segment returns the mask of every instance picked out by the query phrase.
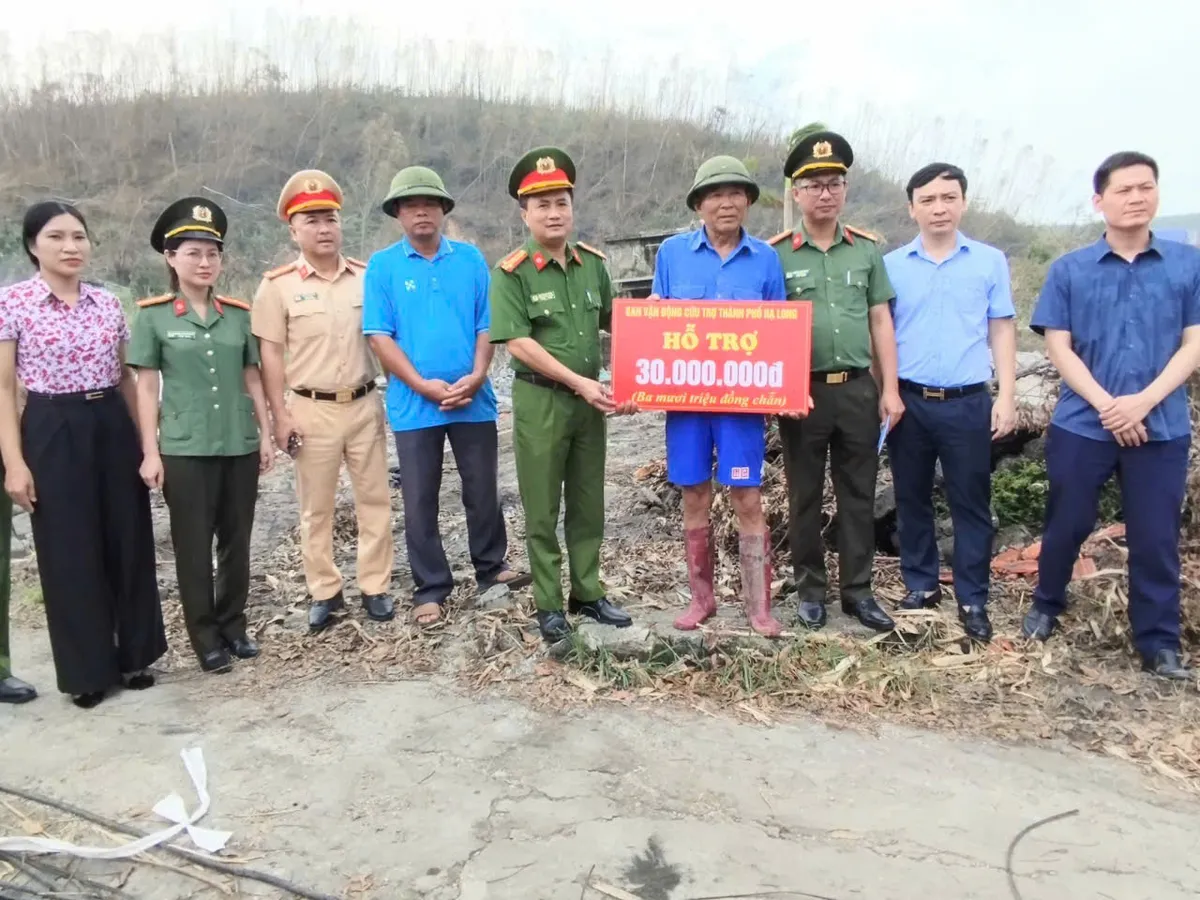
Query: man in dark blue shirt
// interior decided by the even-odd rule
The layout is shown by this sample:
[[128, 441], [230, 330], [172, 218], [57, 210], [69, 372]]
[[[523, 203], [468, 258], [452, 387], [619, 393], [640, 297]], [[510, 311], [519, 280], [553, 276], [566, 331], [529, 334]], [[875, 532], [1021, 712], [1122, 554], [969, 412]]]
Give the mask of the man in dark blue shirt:
[[500, 582], [514, 588], [530, 584], [530, 576], [511, 571], [506, 564], [507, 538], [497, 487], [498, 462], [497, 407], [488, 372], [494, 351], [489, 341], [489, 271], [484, 257], [475, 246], [442, 236], [442, 220], [455, 204], [439, 176], [430, 169], [413, 165], [396, 174], [382, 211], [398, 219], [406, 237], [371, 257], [364, 282], [363, 330], [389, 376], [387, 411], [396, 442], [404, 507], [406, 545], [415, 586], [413, 619], [422, 626], [437, 622], [454, 583], [437, 527], [444, 444], [448, 437], [460, 476], [470, 552], [480, 591]]
[[[769, 534], [763, 512], [760, 488], [765, 451], [765, 416], [749, 413], [668, 412], [666, 432], [668, 479], [681, 488], [691, 599], [690, 608], [673, 623], [679, 630], [693, 630], [716, 612], [710, 518], [715, 455], [717, 480], [730, 488], [730, 500], [739, 522], [741, 567], [746, 614], [753, 630], [767, 636], [778, 636], [783, 628], [770, 612], [771, 571]], [[748, 209], [759, 197], [759, 189], [743, 163], [734, 157], [718, 156], [704, 162], [698, 170], [686, 202], [702, 221], [701, 228], [666, 239], [657, 252], [652, 296], [683, 300], [785, 301], [783, 269], [771, 246], [747, 233], [743, 224]]]
[[1158, 167], [1153, 159], [1141, 153], [1121, 152], [1104, 161], [1094, 175], [1094, 207], [1105, 217], [1106, 231], [1100, 240], [1053, 262], [1030, 324], [1045, 337], [1048, 354], [1064, 383], [1047, 438], [1046, 459], [1050, 487], [1037, 590], [1023, 626], [1025, 636], [1044, 640], [1052, 633], [1066, 605], [1066, 589], [1081, 546], [1095, 524], [1100, 489], [1115, 470], [1120, 483], [1129, 554], [1129, 617], [1135, 645], [1146, 670], [1165, 678], [1189, 679], [1180, 654], [1180, 580], [1179, 537], [1190, 441], [1190, 423], [1185, 383], [1200, 364], [1200, 249], [1154, 237], [1149, 228], [1158, 208]]

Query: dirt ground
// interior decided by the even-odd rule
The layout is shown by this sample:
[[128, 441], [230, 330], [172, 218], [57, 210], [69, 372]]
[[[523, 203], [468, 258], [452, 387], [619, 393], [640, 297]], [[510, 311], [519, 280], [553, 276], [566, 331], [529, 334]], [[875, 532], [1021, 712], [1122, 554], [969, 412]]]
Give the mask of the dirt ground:
[[[224, 676], [201, 676], [180, 634], [170, 548], [160, 528], [160, 575], [173, 646], [156, 689], [118, 694], [91, 712], [78, 711], [57, 692], [35, 592], [26, 570], [13, 635], [16, 669], [43, 691], [33, 705], [0, 709], [0, 782], [37, 790], [119, 820], [153, 825], [148, 808], [173, 789], [193, 803], [179, 750], [199, 745], [208, 760], [213, 807], [203, 824], [234, 832], [229, 851], [248, 864], [338, 897], [398, 900], [597, 900], [607, 896], [654, 900], [779, 896], [843, 898], [1084, 898], [1182, 900], [1200, 895], [1200, 806], [1169, 777], [1149, 778], [1130, 764], [1049, 741], [1001, 741], [891, 724], [869, 713], [857, 717], [831, 694], [827, 716], [810, 705], [801, 715], [711, 702], [659, 702], [652, 686], [613, 691], [549, 658], [524, 623], [525, 606], [474, 610], [469, 583], [457, 591], [451, 616], [471, 625], [420, 634], [401, 618], [381, 626], [364, 620], [352, 589], [347, 620], [319, 638], [306, 635], [304, 591], [295, 548], [296, 510], [287, 463], [263, 483], [255, 535], [256, 574], [250, 616], [265, 656]], [[680, 597], [638, 585], [677, 582], [681, 556], [635, 563], [623, 550], [648, 541], [672, 542], [632, 475], [662, 451], [661, 420], [644, 416], [612, 422], [608, 468], [609, 532], [617, 549], [606, 554], [606, 576], [642, 620], [663, 618]], [[37, 830], [83, 842], [105, 841], [98, 831], [20, 801], [0, 802], [0, 835]], [[219, 897], [221, 891], [190, 876], [138, 865], [123, 889], [140, 898]], [[470, 581], [454, 465], [447, 459], [442, 517], [448, 552], [461, 580]], [[515, 561], [521, 562], [519, 505], [504, 415], [501, 485]], [[1075, 808], [1080, 813], [1025, 836], [1013, 854], [1018, 895], [1009, 889], [1005, 850], [1022, 827]], [[397, 501], [396, 597], [410, 591]], [[339, 536], [352, 535], [348, 489], [339, 514]], [[241, 896], [281, 896], [242, 880]], [[130, 866], [92, 866], [94, 876], [129, 872]], [[338, 556], [352, 587], [352, 553]]]

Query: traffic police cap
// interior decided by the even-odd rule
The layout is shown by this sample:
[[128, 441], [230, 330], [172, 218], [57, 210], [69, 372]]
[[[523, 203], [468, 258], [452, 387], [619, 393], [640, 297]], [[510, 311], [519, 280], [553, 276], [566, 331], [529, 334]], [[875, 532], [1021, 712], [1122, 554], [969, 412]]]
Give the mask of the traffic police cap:
[[817, 122], [800, 130], [794, 147], [788, 155], [784, 167], [784, 177], [794, 180], [819, 171], [831, 171], [846, 172], [853, 163], [853, 150], [846, 139]]
[[203, 197], [187, 197], [174, 202], [161, 213], [151, 232], [150, 243], [155, 252], [163, 253], [170, 241], [187, 239], [212, 241], [222, 247], [227, 230], [227, 216], [220, 207]]
[[455, 201], [447, 191], [441, 177], [431, 169], [423, 166], [410, 166], [399, 171], [392, 180], [387, 196], [381, 205], [383, 212], [390, 217], [395, 217], [400, 200], [410, 198], [431, 198], [440, 200], [445, 213], [451, 212], [455, 205]]
[[760, 189], [742, 161], [732, 156], [720, 155], [711, 158], [702, 163], [696, 173], [693, 184], [687, 196], [688, 209], [696, 210], [703, 195], [710, 189], [724, 185], [737, 185], [745, 188], [751, 205], [759, 199]]
[[517, 200], [537, 193], [573, 189], [576, 175], [575, 165], [569, 155], [563, 150], [553, 147], [540, 147], [526, 153], [515, 165], [510, 174], [509, 183], [509, 194]]
[[289, 221], [293, 215], [314, 210], [340, 210], [342, 206], [343, 193], [336, 181], [325, 172], [316, 169], [297, 172], [286, 183], [281, 192], [277, 206], [277, 214], [284, 221]]

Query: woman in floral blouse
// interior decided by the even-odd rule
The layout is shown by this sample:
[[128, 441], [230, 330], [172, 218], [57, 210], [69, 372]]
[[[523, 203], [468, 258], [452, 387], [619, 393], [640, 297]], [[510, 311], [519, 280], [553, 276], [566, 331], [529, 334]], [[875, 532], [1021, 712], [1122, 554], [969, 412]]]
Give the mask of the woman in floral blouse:
[[[85, 709], [100, 703], [109, 689], [120, 684], [139, 691], [155, 684], [148, 669], [167, 649], [157, 584], [154, 542], [148, 492], [138, 473], [142, 455], [134, 418], [134, 383], [123, 357], [129, 331], [120, 303], [110, 292], [80, 280], [92, 250], [84, 217], [70, 205], [51, 201], [33, 205], [24, 216], [23, 237], [26, 252], [38, 272], [33, 278], [0, 290], [0, 448], [5, 468], [5, 489], [14, 502], [29, 511], [59, 689]], [[17, 378], [29, 392], [24, 412], [18, 421], [15, 390]]]

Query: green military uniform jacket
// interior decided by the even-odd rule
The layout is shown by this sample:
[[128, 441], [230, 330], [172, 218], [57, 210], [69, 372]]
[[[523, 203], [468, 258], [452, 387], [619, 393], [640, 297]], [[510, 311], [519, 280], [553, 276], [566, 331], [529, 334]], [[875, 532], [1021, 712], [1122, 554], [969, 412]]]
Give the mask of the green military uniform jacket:
[[258, 452], [261, 439], [251, 398], [245, 390], [244, 368], [260, 364], [257, 340], [250, 334], [250, 305], [242, 301], [218, 296], [212, 300], [207, 320], [201, 320], [185, 298], [172, 294], [139, 301], [126, 360], [130, 366], [160, 371], [162, 382], [159, 429], [160, 454], [182, 456], [239, 456]]
[[770, 239], [783, 265], [788, 300], [811, 301], [813, 314], [811, 370], [816, 372], [868, 368], [872, 362], [868, 314], [869, 308], [891, 301], [895, 295], [887, 273], [876, 235], [838, 223], [833, 243], [826, 252], [810, 243], [802, 228], [784, 232]]
[[[500, 344], [516, 338], [531, 337], [567, 368], [587, 378], [597, 379], [602, 367], [600, 332], [611, 326], [613, 288], [602, 253], [581, 242], [567, 244], [565, 270], [535, 241], [531, 240], [498, 263], [490, 288], [490, 341]], [[532, 371], [514, 358], [511, 365], [516, 372]]]

